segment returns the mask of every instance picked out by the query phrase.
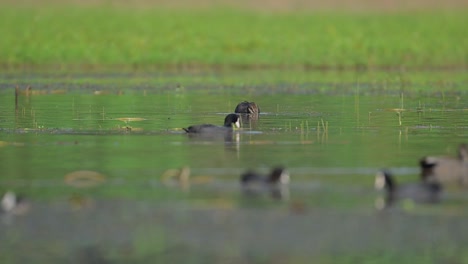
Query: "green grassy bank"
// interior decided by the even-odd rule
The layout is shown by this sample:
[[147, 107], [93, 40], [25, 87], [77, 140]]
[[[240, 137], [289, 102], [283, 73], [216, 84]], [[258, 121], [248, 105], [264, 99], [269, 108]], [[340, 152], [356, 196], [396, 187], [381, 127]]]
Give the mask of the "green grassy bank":
[[117, 8], [89, 7], [32, 8], [5, 6], [0, 9], [0, 65], [4, 68], [58, 66], [64, 68], [80, 66], [140, 68], [157, 67], [286, 67], [290, 66], [320, 68], [358, 67], [362, 68], [403, 66], [418, 68], [429, 68], [466, 67], [468, 60], [468, 12], [449, 12], [443, 11], [395, 13], [265, 13], [219, 9], [200, 10], [196, 12], [179, 10], [135, 9], [130, 11]]

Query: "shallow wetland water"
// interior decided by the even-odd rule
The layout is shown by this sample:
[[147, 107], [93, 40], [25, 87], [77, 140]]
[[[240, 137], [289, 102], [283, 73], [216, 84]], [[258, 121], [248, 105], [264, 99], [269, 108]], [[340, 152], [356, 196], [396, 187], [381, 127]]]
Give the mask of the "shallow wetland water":
[[[118, 74], [89, 75], [3, 74], [0, 84], [0, 190], [2, 194], [9, 190], [25, 196], [25, 211], [0, 214], [0, 258], [2, 263], [252, 263], [468, 263], [468, 195], [464, 189], [446, 188], [441, 203], [428, 205], [402, 201], [384, 210], [376, 209], [375, 204], [381, 195], [374, 190], [374, 175], [380, 168], [390, 168], [399, 182], [418, 181], [418, 159], [426, 155], [455, 155], [458, 145], [468, 139], [466, 75], [453, 82], [404, 82], [396, 83], [329, 80], [317, 81], [289, 81], [244, 83], [239, 76], [258, 74], [245, 72], [230, 79], [229, 73], [191, 74], [144, 75]], [[222, 124], [225, 115], [233, 111], [237, 103], [245, 100], [254, 101], [262, 108], [258, 120], [248, 122], [231, 136], [208, 139], [188, 137], [181, 128], [200, 123]], [[249, 168], [265, 173], [277, 165], [285, 166], [291, 174], [291, 182], [279, 199], [266, 192], [254, 197], [243, 195], [238, 176]], [[174, 180], [182, 173], [190, 174], [187, 181]], [[15, 85], [20, 88], [15, 99]]]

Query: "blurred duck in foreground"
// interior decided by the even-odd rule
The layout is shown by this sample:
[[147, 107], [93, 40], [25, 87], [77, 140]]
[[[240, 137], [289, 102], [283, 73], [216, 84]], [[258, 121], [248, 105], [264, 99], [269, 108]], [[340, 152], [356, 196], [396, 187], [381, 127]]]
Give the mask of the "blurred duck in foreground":
[[290, 176], [286, 169], [282, 167], [275, 167], [269, 174], [265, 175], [261, 175], [255, 172], [250, 170], [245, 173], [241, 175], [240, 181], [244, 191], [250, 195], [255, 195], [265, 191], [269, 191], [272, 197], [279, 199], [288, 198], [289, 195], [286, 186], [290, 180]]
[[219, 133], [232, 132], [233, 128], [234, 127], [239, 128], [240, 126], [239, 118], [237, 114], [228, 114], [225, 118], [223, 126], [218, 126], [210, 124], [205, 124], [189, 126], [188, 128], [183, 128], [183, 130], [190, 134], [202, 134]]
[[384, 204], [378, 207], [382, 208], [390, 205], [399, 200], [410, 200], [416, 203], [435, 203], [439, 201], [442, 188], [440, 184], [435, 182], [420, 182], [401, 184], [397, 185], [396, 181], [389, 171], [385, 170], [381, 170], [376, 174], [375, 181], [375, 187], [377, 190], [381, 190], [385, 191], [385, 197]]
[[181, 190], [188, 191], [190, 187], [190, 174], [191, 174], [189, 166], [185, 166], [180, 169], [171, 169], [167, 170], [162, 174], [161, 179], [163, 183], [167, 186], [173, 185], [180, 186]]
[[458, 151], [458, 157], [437, 157], [429, 156], [423, 157], [420, 161], [421, 173], [421, 177], [424, 182], [435, 182], [443, 184], [457, 184], [461, 185], [468, 186], [468, 149], [466, 144], [460, 144]]
[[7, 191], [3, 196], [1, 202], [1, 211], [7, 214], [21, 215], [26, 214], [29, 210], [30, 206], [28, 202], [22, 197], [21, 196], [17, 196], [13, 191]]

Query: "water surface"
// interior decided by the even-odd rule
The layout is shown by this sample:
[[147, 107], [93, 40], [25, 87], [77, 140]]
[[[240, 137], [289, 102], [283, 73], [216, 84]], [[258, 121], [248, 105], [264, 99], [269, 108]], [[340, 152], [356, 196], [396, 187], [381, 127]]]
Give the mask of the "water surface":
[[[457, 146], [467, 138], [466, 93], [457, 89], [464, 82], [454, 82], [448, 92], [447, 83], [433, 84], [426, 88], [422, 83], [406, 83], [404, 88], [381, 83], [336, 81], [306, 82], [259, 82], [249, 85], [233, 77], [231, 84], [216, 84], [217, 74], [180, 74], [181, 83], [174, 75], [159, 75], [153, 79], [141, 79], [128, 74], [51, 76], [42, 74], [4, 76], [0, 85], [0, 191], [12, 190], [26, 197], [30, 206], [27, 213], [19, 215], [3, 213], [0, 231], [0, 253], [5, 263], [34, 262], [161, 262], [308, 263], [312, 260], [323, 262], [360, 263], [374, 261], [385, 263], [404, 262], [412, 263], [451, 262], [463, 263], [467, 261], [467, 196], [463, 190], [452, 188], [445, 191], [443, 202], [435, 205], [421, 205], [404, 200], [388, 210], [380, 211], [374, 207], [380, 195], [373, 190], [373, 176], [381, 168], [390, 168], [400, 182], [418, 180], [418, 158], [430, 154], [455, 155]], [[258, 121], [247, 123], [230, 137], [219, 137], [212, 139], [188, 137], [181, 128], [200, 123], [222, 124], [225, 115], [233, 111], [237, 103], [245, 100], [254, 101], [262, 107]], [[256, 197], [245, 197], [239, 186], [239, 175], [250, 168], [263, 173], [278, 165], [286, 166], [293, 180], [281, 200], [265, 192]], [[100, 178], [86, 178], [83, 185], [69, 179], [70, 173], [83, 170], [97, 172]], [[183, 166], [190, 169], [190, 181], [181, 183], [172, 181]], [[15, 85], [21, 92], [15, 102]], [[234, 76], [251, 76], [245, 72]]]

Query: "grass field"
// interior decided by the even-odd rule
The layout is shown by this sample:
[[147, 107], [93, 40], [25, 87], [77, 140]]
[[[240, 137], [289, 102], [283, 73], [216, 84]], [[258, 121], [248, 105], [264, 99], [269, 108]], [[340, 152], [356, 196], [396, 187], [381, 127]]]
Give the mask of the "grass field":
[[56, 67], [64, 69], [79, 67], [103, 68], [120, 67], [128, 69], [180, 67], [235, 68], [293, 67], [310, 68], [393, 68], [403, 66], [411, 68], [465, 68], [468, 61], [468, 14], [464, 10], [453, 12], [448, 11], [364, 12], [299, 11], [273, 12], [263, 12], [241, 9], [212, 8], [200, 9], [195, 12], [182, 9], [135, 8], [128, 10], [121, 7], [87, 6], [33, 7], [5, 5], [0, 9], [0, 66], [5, 69]]

